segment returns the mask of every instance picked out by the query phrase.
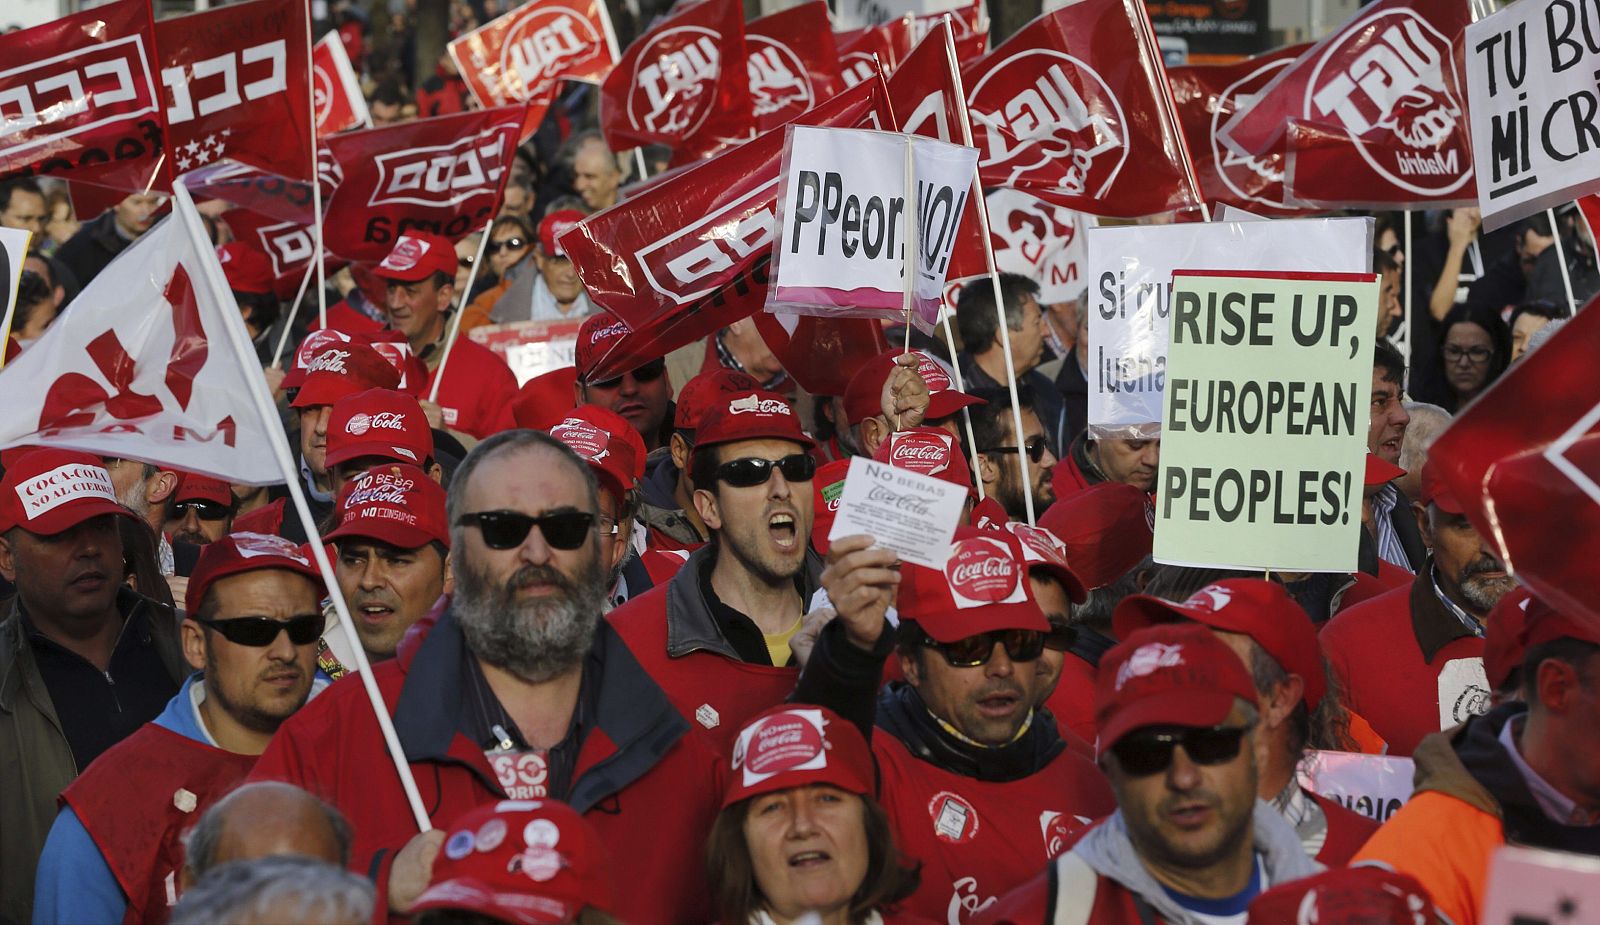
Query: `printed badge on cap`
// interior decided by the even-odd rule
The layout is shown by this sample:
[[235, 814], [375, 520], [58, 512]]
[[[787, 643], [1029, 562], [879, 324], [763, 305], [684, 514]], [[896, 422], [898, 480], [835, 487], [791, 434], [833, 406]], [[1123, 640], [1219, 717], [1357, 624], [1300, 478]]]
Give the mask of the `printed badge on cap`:
[[889, 440], [890, 448], [887, 455], [887, 461], [890, 465], [906, 469], [930, 476], [937, 476], [949, 470], [954, 452], [954, 438], [944, 432], [932, 433], [923, 430], [891, 434]]
[[26, 521], [33, 521], [63, 505], [84, 500], [102, 500], [117, 503], [117, 498], [108, 472], [104, 467], [82, 463], [74, 463], [57, 467], [33, 477], [17, 485], [14, 490], [19, 501]]
[[550, 435], [565, 444], [580, 456], [593, 463], [599, 463], [609, 455], [610, 436], [598, 427], [579, 418], [569, 417], [549, 431]]
[[403, 235], [388, 255], [380, 262], [379, 267], [386, 270], [407, 271], [415, 268], [426, 251], [426, 247], [422, 241], [411, 236]]
[[1022, 570], [1004, 541], [985, 537], [968, 537], [953, 544], [951, 556], [944, 569], [955, 605], [961, 610], [997, 604], [1023, 603], [1028, 599]]
[[735, 745], [733, 756], [733, 768], [741, 772], [742, 785], [748, 787], [786, 772], [822, 769], [827, 766], [825, 719], [819, 710], [797, 708], [770, 716], [743, 729]]

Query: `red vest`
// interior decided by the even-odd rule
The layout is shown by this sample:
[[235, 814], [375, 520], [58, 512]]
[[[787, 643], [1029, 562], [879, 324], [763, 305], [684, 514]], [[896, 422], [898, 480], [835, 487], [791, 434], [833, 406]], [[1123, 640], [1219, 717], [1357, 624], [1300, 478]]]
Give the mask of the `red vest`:
[[890, 818], [898, 847], [908, 858], [923, 863], [918, 891], [903, 904], [904, 911], [954, 925], [967, 925], [978, 912], [1039, 871], [1048, 860], [1065, 849], [1068, 838], [1079, 829], [1117, 809], [1112, 792], [1098, 769], [1090, 762], [1066, 749], [1043, 769], [1023, 779], [1005, 782], [987, 782], [949, 772], [912, 755], [898, 739], [880, 729], [871, 742], [881, 774], [882, 803]]
[[[503, 359], [488, 349], [466, 337], [459, 337], [451, 349], [437, 401], [442, 410], [444, 424], [448, 428], [482, 439], [501, 431], [515, 428], [516, 424], [511, 412], [511, 403], [518, 390], [517, 380]], [[429, 373], [425, 394], [431, 391], [437, 370]]]
[[1076, 910], [1088, 905], [1087, 917], [1073, 916], [1068, 921], [1081, 919], [1091, 925], [1166, 925], [1167, 920], [1152, 909], [1150, 922], [1141, 918], [1133, 893], [1117, 881], [1079, 868], [1080, 877], [1064, 889], [1057, 881], [1057, 864], [1052, 863], [1025, 883], [982, 911], [972, 920], [974, 925], [1049, 925], [1057, 919], [1057, 907], [1066, 902]]
[[1378, 821], [1352, 811], [1334, 801], [1317, 794], [1306, 791], [1322, 810], [1327, 821], [1327, 829], [1325, 841], [1315, 860], [1331, 868], [1347, 867], [1350, 860], [1379, 827]]
[[1045, 704], [1055, 718], [1064, 738], [1070, 736], [1093, 745], [1097, 734], [1094, 717], [1095, 667], [1069, 651], [1065, 656], [1057, 685]]
[[[166, 923], [177, 896], [177, 877], [186, 857], [181, 838], [207, 808], [242, 782], [256, 760], [255, 756], [235, 754], [191, 739], [150, 722], [109, 750], [61, 793], [61, 801], [70, 806], [106, 861], [128, 901], [125, 923]], [[186, 812], [178, 806], [180, 790], [187, 791], [195, 799]]]

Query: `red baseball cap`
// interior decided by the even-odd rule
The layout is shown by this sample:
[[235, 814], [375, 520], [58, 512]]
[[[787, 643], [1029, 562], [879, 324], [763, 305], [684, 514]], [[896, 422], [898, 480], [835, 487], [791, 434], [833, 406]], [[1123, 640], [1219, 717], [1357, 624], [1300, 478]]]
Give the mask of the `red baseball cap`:
[[1525, 615], [1525, 625], [1521, 635], [1524, 649], [1524, 653], [1535, 646], [1561, 638], [1570, 637], [1584, 642], [1600, 644], [1600, 626], [1596, 626], [1585, 620], [1574, 619], [1557, 611], [1542, 600], [1535, 597], [1528, 602]]
[[1527, 650], [1526, 631], [1532, 597], [1525, 588], [1517, 587], [1504, 594], [1488, 614], [1485, 623], [1483, 665], [1491, 692], [1503, 687], [1514, 671], [1522, 666]]
[[1027, 569], [1030, 574], [1037, 570], [1053, 577], [1061, 583], [1072, 603], [1081, 604], [1087, 599], [1087, 590], [1082, 581], [1068, 563], [1066, 545], [1046, 529], [1019, 522], [1007, 522], [1002, 526], [1016, 539]]
[[564, 367], [534, 377], [522, 384], [512, 402], [512, 415], [518, 427], [547, 431], [566, 417], [574, 406], [574, 388], [577, 378], [577, 370], [573, 367]]
[[1206, 727], [1221, 725], [1233, 708], [1235, 697], [1259, 705], [1251, 675], [1234, 651], [1205, 627], [1193, 624], [1155, 625], [1132, 633], [1103, 656], [1097, 671], [1095, 707], [1097, 753], [1103, 753], [1125, 735], [1138, 728], [1159, 725]]
[[406, 393], [387, 389], [370, 389], [340, 398], [334, 402], [328, 423], [325, 456], [327, 465], [331, 466], [362, 457], [378, 457], [419, 466], [433, 455], [433, 436], [423, 409], [416, 398]]
[[380, 278], [405, 282], [416, 282], [427, 278], [437, 271], [447, 275], [453, 285], [458, 263], [453, 242], [443, 236], [421, 231], [414, 231], [401, 236], [391, 251], [372, 272]]
[[542, 219], [538, 227], [539, 243], [546, 256], [566, 258], [567, 254], [559, 241], [560, 236], [585, 219], [585, 214], [575, 209], [565, 209], [551, 212]]
[[39, 448], [23, 454], [8, 465], [0, 482], [0, 533], [18, 526], [37, 536], [52, 536], [68, 530], [89, 519], [106, 514], [115, 514], [135, 518], [133, 512], [119, 503], [109, 473], [99, 456], [75, 451]]
[[811, 539], [813, 548], [820, 554], [826, 555], [830, 545], [827, 540], [836, 517], [851, 459], [846, 458], [829, 462], [818, 468], [813, 479], [814, 503], [814, 519]]
[[222, 480], [195, 473], [185, 472], [179, 474], [179, 480], [173, 494], [174, 503], [192, 500], [210, 501], [223, 506], [232, 506], [234, 499], [230, 484]]
[[1179, 604], [1149, 595], [1131, 595], [1114, 608], [1113, 633], [1123, 639], [1140, 629], [1166, 623], [1192, 621], [1215, 629], [1248, 635], [1288, 672], [1303, 678], [1304, 699], [1309, 709], [1315, 710], [1326, 691], [1327, 683], [1314, 624], [1281, 584], [1260, 579], [1242, 578], [1217, 581], [1201, 589]]
[[1115, 582], [1152, 552], [1153, 544], [1153, 511], [1148, 493], [1121, 482], [1102, 482], [1061, 498], [1047, 508], [1039, 520], [1039, 525], [1049, 530], [1067, 546], [1067, 559], [1088, 589], [1094, 590]]
[[1378, 867], [1332, 868], [1315, 875], [1281, 884], [1259, 894], [1249, 905], [1247, 925], [1284, 925], [1288, 923], [1315, 923], [1319, 925], [1404, 925], [1436, 919], [1431, 899], [1425, 888], [1410, 875]]
[[903, 431], [895, 432], [880, 444], [873, 456], [873, 460], [942, 480], [966, 488], [971, 494], [973, 487], [970, 469], [955, 438], [941, 428], [918, 427]]
[[572, 411], [565, 419], [550, 430], [550, 435], [569, 447], [591, 466], [603, 487], [610, 489], [620, 501], [626, 492], [636, 487], [645, 470], [646, 450], [642, 438], [626, 419], [606, 409], [593, 405], [582, 405]]
[[961, 526], [956, 533], [949, 560], [941, 571], [904, 563], [897, 601], [900, 618], [914, 620], [937, 642], [948, 643], [993, 630], [1026, 629], [1048, 632], [1050, 627], [1025, 578], [1024, 556], [1017, 541], [1011, 534]]
[[580, 327], [574, 355], [578, 379], [588, 382], [588, 376], [613, 349], [619, 341], [632, 331], [626, 323], [605, 312], [598, 312], [585, 319]]
[[274, 291], [274, 272], [270, 258], [259, 249], [241, 241], [234, 241], [216, 248], [216, 253], [229, 287], [233, 291], [251, 294], [268, 294]]
[[874, 767], [871, 750], [858, 728], [827, 708], [800, 704], [782, 704], [763, 711], [742, 727], [734, 744], [731, 778], [722, 802], [723, 808], [754, 796], [806, 785], [826, 784], [863, 796], [873, 793]]
[[290, 367], [285, 373], [281, 388], [294, 389], [302, 386], [307, 374], [307, 369], [313, 358], [329, 347], [349, 343], [354, 339], [351, 335], [331, 328], [323, 328], [309, 332], [296, 349]]
[[727, 395], [761, 390], [760, 383], [747, 373], [719, 366], [711, 370], [703, 372], [690, 379], [679, 392], [674, 415], [674, 428], [682, 430], [695, 431], [706, 411]]
[[268, 569], [282, 569], [306, 576], [316, 584], [320, 598], [323, 587], [320, 572], [302, 547], [280, 536], [245, 532], [237, 532], [225, 536], [215, 542], [203, 546], [189, 579], [187, 599], [194, 612], [198, 611], [211, 585], [220, 579], [245, 572]]
[[345, 483], [336, 502], [338, 525], [322, 538], [327, 541], [345, 537], [358, 537], [377, 540], [402, 549], [416, 549], [436, 540], [448, 548], [450, 543], [446, 509], [446, 492], [417, 466], [384, 464], [372, 468]]
[[1001, 530], [1009, 521], [1009, 517], [1001, 504], [992, 496], [987, 496], [974, 505], [970, 518], [973, 526], [985, 530]]
[[593, 828], [576, 810], [556, 800], [507, 801], [481, 806], [462, 815], [448, 829], [449, 834], [434, 863], [428, 888], [418, 897], [412, 908], [413, 914], [435, 909], [460, 909], [517, 925], [562, 925], [574, 922], [586, 907], [610, 910], [613, 892], [605, 850]]
[[777, 439], [795, 442], [808, 449], [814, 447], [814, 441], [802, 431], [799, 419], [788, 400], [777, 394], [760, 390], [725, 394], [702, 414], [695, 432], [695, 444], [697, 449], [725, 443], [758, 439]]
[[[851, 379], [843, 395], [847, 424], [854, 426], [871, 417], [881, 415], [881, 393], [898, 357], [903, 351], [891, 350], [871, 359], [859, 369]], [[930, 403], [925, 418], [930, 421], [950, 416], [964, 407], [984, 403], [983, 400], [956, 390], [944, 367], [924, 351], [911, 351], [918, 358], [918, 371], [930, 391]]]
[[1444, 512], [1452, 514], [1464, 514], [1465, 508], [1456, 498], [1452, 490], [1445, 480], [1440, 466], [1431, 458], [1424, 464], [1421, 475], [1421, 484], [1419, 501], [1424, 505], [1436, 505]]
[[305, 377], [290, 407], [300, 408], [334, 404], [341, 398], [374, 389], [394, 390], [398, 385], [400, 377], [394, 366], [369, 345], [352, 341], [330, 345], [313, 356], [307, 364]]
[[1364, 479], [1363, 483], [1364, 487], [1373, 487], [1383, 485], [1406, 474], [1406, 470], [1388, 462], [1374, 453], [1368, 452], [1366, 456]]

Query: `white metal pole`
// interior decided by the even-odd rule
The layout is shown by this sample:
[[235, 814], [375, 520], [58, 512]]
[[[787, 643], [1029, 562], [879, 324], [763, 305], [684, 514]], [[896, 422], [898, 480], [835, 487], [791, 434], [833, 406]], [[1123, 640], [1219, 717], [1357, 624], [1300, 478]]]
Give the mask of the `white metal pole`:
[[1553, 208], [1547, 208], [1546, 213], [1550, 223], [1566, 296], [1569, 307], [1569, 314], [1575, 315], [1578, 309], [1576, 302], [1559, 227]]
[[283, 330], [279, 337], [274, 351], [271, 366], [281, 368], [280, 364], [287, 342], [291, 335], [298, 312], [311, 278], [316, 272], [315, 267], [308, 267], [299, 288], [294, 301], [291, 305]]
[[459, 335], [460, 325], [467, 306], [467, 301], [485, 256], [494, 219], [486, 221], [480, 240], [477, 255], [471, 268], [464, 292], [460, 293], [458, 309], [451, 320], [450, 328], [436, 373], [430, 390], [429, 401], [436, 403], [453, 345]]

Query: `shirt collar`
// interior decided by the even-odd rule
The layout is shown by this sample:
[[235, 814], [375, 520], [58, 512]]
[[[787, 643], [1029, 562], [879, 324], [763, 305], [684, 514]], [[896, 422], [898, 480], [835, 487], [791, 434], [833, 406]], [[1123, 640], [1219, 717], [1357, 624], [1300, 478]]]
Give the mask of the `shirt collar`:
[[1484, 637], [1484, 626], [1448, 597], [1442, 590], [1437, 579], [1437, 567], [1434, 563], [1429, 570], [1429, 578], [1433, 592], [1449, 613], [1455, 617], [1473, 636]]
[[1515, 732], [1521, 729], [1526, 717], [1513, 717], [1504, 723], [1498, 738], [1514, 766], [1545, 815], [1558, 824], [1566, 826], [1592, 826], [1600, 824], [1600, 812], [1591, 812], [1583, 809], [1544, 779], [1525, 762], [1516, 741]]
[[1391, 483], [1385, 483], [1373, 496], [1371, 501], [1374, 519], [1380, 516], [1386, 517], [1395, 506], [1398, 500], [1399, 494], [1397, 487]]

